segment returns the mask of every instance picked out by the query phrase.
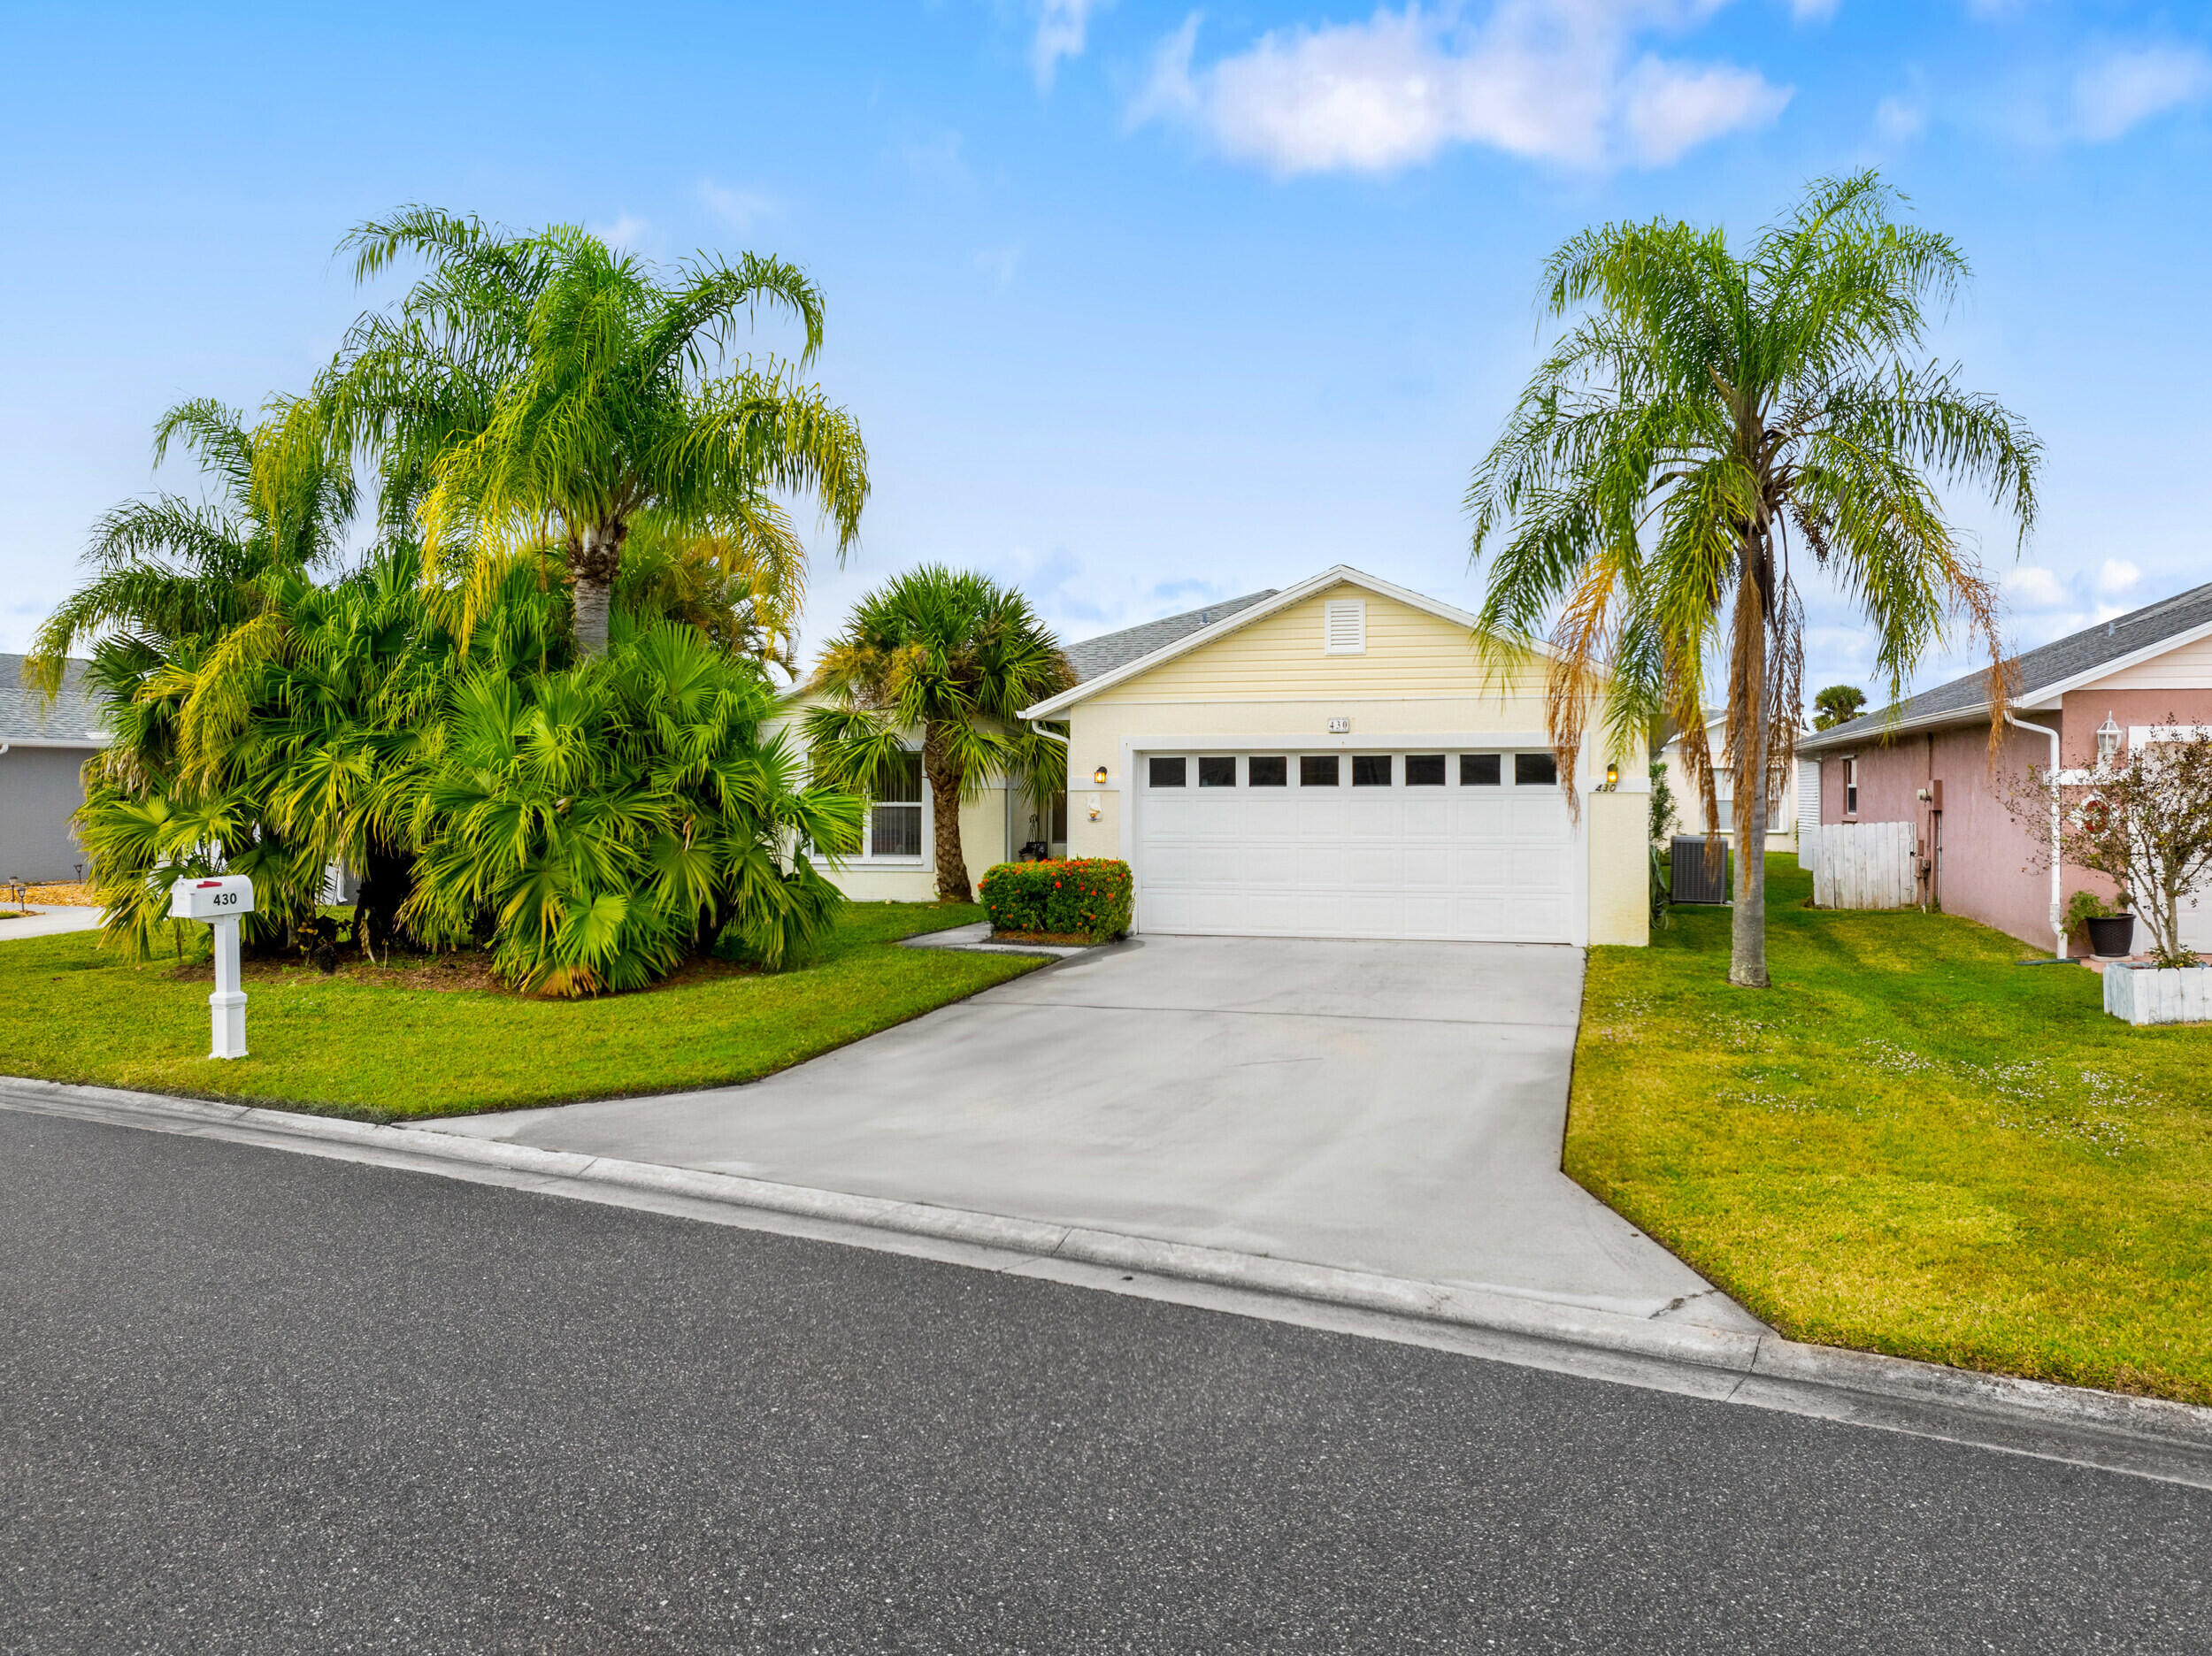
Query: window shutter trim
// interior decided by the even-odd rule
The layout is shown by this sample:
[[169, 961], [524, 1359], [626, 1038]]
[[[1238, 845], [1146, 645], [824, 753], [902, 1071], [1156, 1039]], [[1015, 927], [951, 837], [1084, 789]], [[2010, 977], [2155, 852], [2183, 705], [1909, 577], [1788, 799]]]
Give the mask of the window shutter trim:
[[1364, 645], [1365, 601], [1358, 599], [1332, 599], [1325, 601], [1324, 628], [1324, 652], [1329, 654], [1364, 654]]

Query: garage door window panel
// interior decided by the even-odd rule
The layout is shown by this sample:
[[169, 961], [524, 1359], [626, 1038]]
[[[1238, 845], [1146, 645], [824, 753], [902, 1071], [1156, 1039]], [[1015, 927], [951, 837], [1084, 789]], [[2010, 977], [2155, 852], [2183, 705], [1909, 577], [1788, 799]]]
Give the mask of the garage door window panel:
[[1271, 787], [1279, 788], [1287, 786], [1288, 763], [1286, 757], [1276, 755], [1254, 755], [1247, 761], [1248, 787], [1256, 788]]
[[1149, 759], [1148, 767], [1149, 786], [1154, 788], [1179, 788], [1186, 786], [1187, 762], [1184, 756], [1165, 756], [1155, 755]]
[[1460, 757], [1460, 783], [1462, 786], [1496, 786], [1502, 783], [1502, 755], [1493, 754], [1463, 754]]
[[1302, 787], [1321, 787], [1334, 788], [1340, 786], [1340, 759], [1336, 755], [1302, 755], [1299, 760], [1300, 783]]
[[1393, 785], [1394, 770], [1394, 755], [1356, 755], [1351, 759], [1351, 782], [1355, 787], [1388, 787]]
[[1409, 755], [1405, 761], [1406, 772], [1405, 781], [1408, 787], [1432, 786], [1439, 787], [1445, 786], [1447, 770], [1445, 755]]
[[1555, 786], [1557, 781], [1555, 758], [1549, 752], [1525, 752], [1515, 754], [1513, 764], [1515, 786]]
[[1198, 785], [1202, 788], [1233, 787], [1236, 784], [1237, 760], [1233, 756], [1206, 755], [1197, 759]]

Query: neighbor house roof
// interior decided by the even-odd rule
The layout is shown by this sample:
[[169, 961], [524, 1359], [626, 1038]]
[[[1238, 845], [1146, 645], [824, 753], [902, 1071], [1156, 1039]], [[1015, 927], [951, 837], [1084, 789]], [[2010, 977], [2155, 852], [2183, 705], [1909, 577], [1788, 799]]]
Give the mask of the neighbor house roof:
[[63, 684], [51, 702], [23, 683], [24, 656], [0, 653], [0, 742], [27, 747], [96, 748], [108, 745], [108, 733], [101, 729], [97, 709], [82, 685], [88, 663], [73, 659], [66, 662]]
[[[1022, 711], [1022, 718], [1051, 717], [1075, 702], [1332, 587], [1348, 583], [1473, 629], [1476, 617], [1448, 604], [1341, 564], [1287, 588], [1253, 594], [1150, 625], [1164, 627], [1191, 622], [1141, 653], [1128, 654], [1113, 665], [1087, 670], [1077, 661], [1080, 680], [1076, 686]], [[1066, 651], [1072, 662], [1087, 646], [1079, 643]], [[1126, 637], [1147, 631], [1139, 627], [1109, 638]]]
[[[2016, 659], [2014, 707], [2024, 709], [2055, 707], [2064, 693], [2212, 632], [2212, 583], [2208, 583], [2025, 652]], [[1985, 669], [1939, 686], [1894, 706], [1798, 740], [1798, 751], [1825, 751], [1877, 740], [1904, 730], [1970, 722], [1989, 717], [1987, 672]]]
[[1275, 594], [1273, 588], [1214, 603], [1070, 645], [1064, 652], [1080, 683], [1110, 672]]

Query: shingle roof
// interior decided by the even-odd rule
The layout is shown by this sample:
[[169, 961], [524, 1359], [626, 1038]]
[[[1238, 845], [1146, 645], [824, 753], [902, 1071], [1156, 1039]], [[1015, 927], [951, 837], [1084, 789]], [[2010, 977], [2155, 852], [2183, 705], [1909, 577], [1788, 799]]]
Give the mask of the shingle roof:
[[1275, 595], [1278, 589], [1267, 589], [1069, 645], [1064, 652], [1080, 683], [1137, 660], [1249, 606]]
[[93, 748], [106, 745], [96, 705], [82, 686], [88, 663], [72, 658], [65, 665], [63, 686], [51, 702], [23, 685], [21, 672], [25, 656], [0, 653], [0, 741], [44, 742]]
[[[2212, 583], [2206, 584], [2023, 653], [2016, 660], [2016, 686], [2021, 694], [2032, 694], [2212, 623]], [[1941, 724], [1954, 715], [1960, 722], [1984, 715], [1987, 708], [1987, 673], [1985, 668], [1940, 686], [1896, 705], [1798, 740], [1798, 750], [1823, 750], [1880, 737], [1890, 727], [1901, 724]]]

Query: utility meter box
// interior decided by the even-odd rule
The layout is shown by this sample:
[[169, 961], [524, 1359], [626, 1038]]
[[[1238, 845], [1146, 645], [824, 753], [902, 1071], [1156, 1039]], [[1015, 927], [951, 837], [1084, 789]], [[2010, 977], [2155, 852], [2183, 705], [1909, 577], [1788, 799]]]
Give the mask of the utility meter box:
[[250, 878], [239, 874], [178, 881], [173, 886], [170, 917], [208, 922], [235, 918], [255, 911], [254, 889]]

